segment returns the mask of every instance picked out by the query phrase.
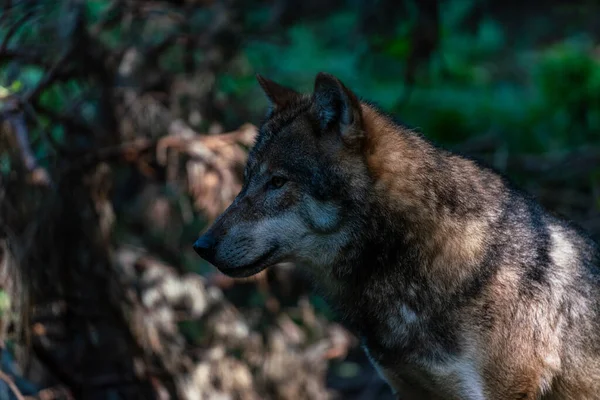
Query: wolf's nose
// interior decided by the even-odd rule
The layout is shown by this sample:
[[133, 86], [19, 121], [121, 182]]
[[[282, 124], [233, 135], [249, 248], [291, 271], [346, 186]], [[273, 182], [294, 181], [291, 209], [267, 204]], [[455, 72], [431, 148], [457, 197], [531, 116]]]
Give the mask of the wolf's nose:
[[210, 262], [214, 259], [215, 252], [216, 248], [216, 241], [215, 237], [209, 234], [205, 234], [197, 239], [193, 246], [194, 249], [199, 256]]

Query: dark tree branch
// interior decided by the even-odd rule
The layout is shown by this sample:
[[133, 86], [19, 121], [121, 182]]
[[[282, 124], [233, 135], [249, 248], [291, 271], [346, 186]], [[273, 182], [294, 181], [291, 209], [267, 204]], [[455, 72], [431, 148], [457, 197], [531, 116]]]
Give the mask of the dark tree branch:
[[34, 88], [27, 93], [21, 100], [22, 104], [31, 102], [33, 103], [37, 103], [37, 98], [42, 92], [56, 81], [59, 76], [60, 69], [72, 53], [72, 48], [64, 52], [62, 56], [58, 59], [52, 67], [47, 73]]
[[10, 14], [12, 7], [12, 1], [10, 0], [5, 0], [4, 11], [0, 16], [0, 26], [4, 21]]
[[155, 147], [158, 141], [157, 140], [139, 139], [139, 140], [124, 143], [114, 146], [105, 147], [79, 154], [79, 156], [71, 160], [71, 161], [64, 171], [66, 173], [77, 170], [84, 169], [104, 161], [119, 159], [124, 159], [133, 160], [137, 159], [139, 155]]
[[51, 65], [47, 63], [44, 56], [41, 52], [37, 52], [30, 50], [20, 48], [18, 49], [6, 49], [2, 52], [0, 52], [0, 63], [3, 63], [7, 61], [12, 61], [16, 60], [28, 64], [32, 64], [39, 65], [47, 67], [51, 67]]
[[120, 21], [118, 20], [122, 15], [122, 11], [123, 9], [121, 0], [112, 0], [105, 11], [101, 16], [98, 22], [93, 26], [89, 30], [89, 34], [94, 37], [97, 37], [104, 29], [109, 28], [113, 26]]
[[64, 126], [68, 130], [78, 132], [83, 135], [90, 136], [95, 134], [102, 135], [103, 132], [92, 125], [88, 125], [85, 121], [68, 111], [58, 113], [46, 107], [36, 103], [34, 107], [37, 111], [56, 123]]
[[8, 47], [9, 42], [12, 37], [21, 26], [33, 15], [33, 11], [29, 10], [14, 23], [9, 29], [4, 39], [0, 45], [0, 54], [4, 53], [4, 52]]
[[30, 103], [25, 103], [23, 106], [24, 110], [29, 117], [35, 122], [42, 135], [50, 144], [53, 150], [57, 153], [61, 155], [66, 155], [72, 152], [56, 140], [51, 133], [46, 130], [43, 125], [39, 117]]

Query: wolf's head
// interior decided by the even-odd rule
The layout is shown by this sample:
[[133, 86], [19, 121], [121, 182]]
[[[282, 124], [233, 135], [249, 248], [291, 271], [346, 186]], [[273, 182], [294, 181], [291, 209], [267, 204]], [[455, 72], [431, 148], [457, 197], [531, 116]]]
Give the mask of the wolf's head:
[[252, 150], [246, 167], [243, 188], [232, 204], [194, 244], [195, 251], [227, 275], [238, 277], [250, 276], [271, 265], [285, 261], [300, 262], [319, 269], [325, 268], [350, 246], [350, 242], [363, 220], [368, 205], [367, 194], [372, 181], [365, 162], [366, 144], [361, 105], [357, 97], [332, 75], [321, 73], [316, 77], [313, 95], [304, 95], [259, 76], [258, 81], [269, 99], [271, 106]]

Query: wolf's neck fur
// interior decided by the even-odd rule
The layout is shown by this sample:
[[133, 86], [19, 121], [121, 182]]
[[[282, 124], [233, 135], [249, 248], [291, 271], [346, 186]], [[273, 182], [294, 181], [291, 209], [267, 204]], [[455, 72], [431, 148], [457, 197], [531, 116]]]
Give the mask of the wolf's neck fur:
[[[501, 189], [504, 184], [499, 176], [479, 167], [471, 161], [436, 148], [422, 137], [399, 126], [369, 106], [362, 104], [363, 123], [367, 138], [366, 155], [367, 165], [375, 183], [375, 190], [370, 194], [371, 205], [364, 219], [381, 234], [377, 238], [365, 237], [352, 253], [359, 258], [350, 257], [343, 261], [342, 271], [352, 270], [353, 284], [347, 289], [360, 291], [373, 298], [371, 303], [385, 301], [384, 296], [401, 297], [418, 308], [418, 303], [430, 300], [419, 297], [419, 292], [426, 293], [441, 302], [463, 290], [484, 262], [488, 234], [499, 216], [488, 211], [501, 208], [489, 205], [502, 202]], [[386, 278], [388, 287], [383, 291], [381, 286]], [[380, 286], [371, 290], [370, 285]], [[409, 300], [411, 292], [414, 301]]]
[[436, 148], [421, 137], [392, 123], [384, 116], [365, 105], [362, 110], [368, 141], [367, 163], [376, 180], [376, 202], [392, 207], [390, 213], [404, 222], [405, 234], [413, 237], [432, 277], [437, 276], [440, 281], [459, 284], [481, 260], [484, 255], [486, 236], [497, 215], [479, 215], [485, 210], [490, 210], [489, 204], [502, 202], [499, 194], [504, 184], [499, 176], [477, 166], [471, 161]]

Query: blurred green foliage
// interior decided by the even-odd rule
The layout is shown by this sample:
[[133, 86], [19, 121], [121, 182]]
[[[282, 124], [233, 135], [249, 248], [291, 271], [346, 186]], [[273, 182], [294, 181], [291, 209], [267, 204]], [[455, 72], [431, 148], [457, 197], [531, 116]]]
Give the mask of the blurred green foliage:
[[[572, 148], [598, 142], [600, 138], [600, 57], [594, 53], [595, 45], [585, 32], [577, 32], [551, 44], [537, 43], [534, 37], [513, 37], [493, 15], [485, 16], [474, 29], [465, 29], [465, 19], [474, 1], [453, 0], [441, 2], [441, 44], [429, 62], [420, 67], [407, 101], [403, 101], [408, 89], [403, 78], [404, 68], [412, 46], [410, 35], [415, 21], [409, 13], [391, 36], [357, 34], [358, 11], [349, 8], [318, 20], [304, 21], [290, 26], [278, 41], [252, 40], [245, 45], [243, 55], [229, 74], [221, 76], [219, 82], [223, 91], [248, 105], [257, 116], [267, 105], [252, 75], [257, 72], [295, 88], [309, 92], [316, 72], [325, 71], [335, 74], [360, 95], [399, 117], [441, 144], [455, 144], [477, 135], [493, 132], [505, 140], [508, 151], [535, 153]], [[253, 13], [251, 23], [258, 23], [260, 13]]]
[[[534, 153], [570, 148], [600, 141], [600, 62], [594, 42], [584, 30], [574, 31], [553, 43], [537, 43], [535, 36], [536, 28], [532, 23], [531, 34], [517, 37], [493, 15], [484, 15], [474, 26], [468, 20], [469, 13], [476, 4], [475, 0], [449, 0], [440, 2], [440, 44], [431, 58], [418, 68], [414, 85], [408, 89], [404, 77], [407, 59], [413, 49], [412, 33], [417, 22], [415, 4], [408, 2], [408, 13], [399, 21], [391, 34], [362, 34], [359, 30], [360, 10], [349, 5], [321, 18], [303, 19], [270, 35], [249, 35], [236, 61], [227, 73], [218, 76], [217, 85], [222, 95], [245, 107], [256, 123], [264, 112], [266, 101], [254, 79], [254, 74], [258, 72], [295, 88], [309, 92], [316, 72], [325, 71], [335, 74], [360, 95], [372, 101], [442, 144], [455, 144], [477, 135], [493, 132], [502, 137], [509, 151]], [[142, 21], [134, 21], [126, 28], [118, 26], [103, 33], [103, 41], [111, 48], [118, 48], [126, 37], [145, 43], [158, 43], [169, 33], [143, 29]], [[28, 90], [43, 78], [43, 69], [33, 66], [22, 66], [17, 73], [4, 63], [0, 69], [0, 86], [13, 91]], [[82, 91], [76, 82], [68, 89], [51, 87], [42, 94], [40, 102], [43, 107], [55, 111], [62, 109], [69, 98]], [[267, 23], [271, 15], [268, 5], [254, 5], [244, 16], [244, 28], [250, 32]], [[90, 24], [97, 22], [106, 11], [109, 1], [90, 0], [85, 2], [85, 16]], [[183, 47], [176, 45], [158, 61], [170, 71], [180, 72]], [[17, 40], [30, 41], [43, 35], [34, 23], [17, 32]], [[226, 125], [235, 126], [242, 122], [240, 116], [226, 110]], [[196, 24], [206, 24], [209, 16], [201, 12], [188, 17]], [[61, 7], [47, 5], [49, 13], [58, 13]], [[199, 51], [193, 58], [202, 59], [205, 55]], [[59, 141], [61, 132], [54, 132]]]

